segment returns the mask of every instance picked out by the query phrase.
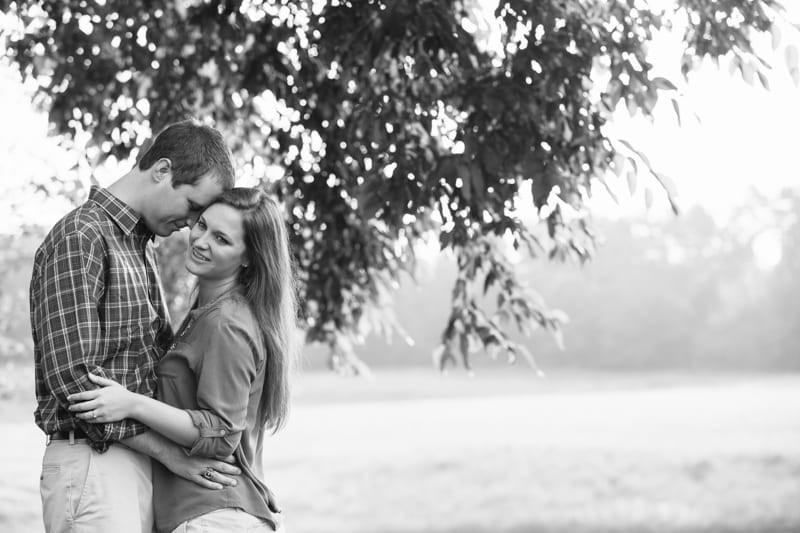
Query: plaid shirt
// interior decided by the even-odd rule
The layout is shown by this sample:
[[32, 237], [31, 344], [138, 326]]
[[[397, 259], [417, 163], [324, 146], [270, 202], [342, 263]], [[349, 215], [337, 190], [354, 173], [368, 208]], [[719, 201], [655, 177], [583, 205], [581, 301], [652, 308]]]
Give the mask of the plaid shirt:
[[156, 265], [152, 242], [154, 235], [147, 229], [137, 213], [104, 189], [92, 187], [88, 201], [61, 219], [48, 234], [35, 254], [30, 291], [31, 321], [35, 361], [36, 423], [46, 434], [78, 428], [85, 432], [94, 448], [104, 451], [112, 441], [120, 440], [145, 432], [147, 427], [130, 419], [114, 423], [90, 424], [73, 417], [67, 409], [67, 395], [96, 387], [87, 378], [89, 372], [115, 380], [130, 390], [153, 397], [156, 383], [155, 366], [173, 339]]

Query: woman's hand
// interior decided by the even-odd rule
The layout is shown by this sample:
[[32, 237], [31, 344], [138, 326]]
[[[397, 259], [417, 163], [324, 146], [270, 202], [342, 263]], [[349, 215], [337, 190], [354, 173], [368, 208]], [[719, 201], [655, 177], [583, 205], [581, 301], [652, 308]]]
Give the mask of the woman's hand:
[[89, 373], [89, 380], [100, 387], [94, 390], [86, 391], [68, 396], [67, 400], [73, 403], [68, 409], [76, 414], [76, 417], [90, 423], [103, 423], [120, 421], [131, 416], [137, 401], [137, 394], [129, 391], [117, 382]]

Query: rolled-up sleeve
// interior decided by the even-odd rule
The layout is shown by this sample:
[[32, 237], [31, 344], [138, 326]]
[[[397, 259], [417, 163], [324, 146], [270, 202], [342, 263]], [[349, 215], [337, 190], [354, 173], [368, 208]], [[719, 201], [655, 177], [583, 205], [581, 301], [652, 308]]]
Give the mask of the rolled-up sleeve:
[[190, 455], [198, 455], [222, 460], [232, 454], [239, 444], [242, 432], [247, 425], [247, 413], [251, 386], [257, 373], [257, 356], [250, 334], [227, 317], [209, 316], [194, 326], [202, 329], [205, 341], [202, 346], [202, 355], [195, 370], [197, 382], [197, 409], [186, 409], [200, 435], [189, 451]]

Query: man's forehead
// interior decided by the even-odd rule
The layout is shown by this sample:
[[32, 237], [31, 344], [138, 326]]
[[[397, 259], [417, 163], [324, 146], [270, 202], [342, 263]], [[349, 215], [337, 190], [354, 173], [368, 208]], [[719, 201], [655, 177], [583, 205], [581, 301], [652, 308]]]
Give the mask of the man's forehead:
[[188, 200], [198, 205], [206, 206], [223, 193], [223, 187], [213, 174], [206, 174], [186, 189], [185, 193]]

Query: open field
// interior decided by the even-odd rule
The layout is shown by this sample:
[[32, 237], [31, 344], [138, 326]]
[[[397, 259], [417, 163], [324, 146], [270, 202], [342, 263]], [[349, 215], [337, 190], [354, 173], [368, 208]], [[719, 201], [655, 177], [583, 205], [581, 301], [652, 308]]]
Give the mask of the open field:
[[[523, 372], [480, 371], [474, 380], [458, 373], [446, 379], [425, 369], [382, 373], [369, 383], [313, 373], [299, 378], [293, 415], [286, 430], [268, 441], [265, 466], [293, 533], [356, 532], [360, 533], [617, 532], [800, 532], [800, 375], [729, 376], [557, 374], [540, 381]], [[45, 440], [33, 425], [30, 404], [18, 399], [0, 402], [0, 423], [3, 482], [0, 486], [0, 532], [39, 533], [38, 467]]]

